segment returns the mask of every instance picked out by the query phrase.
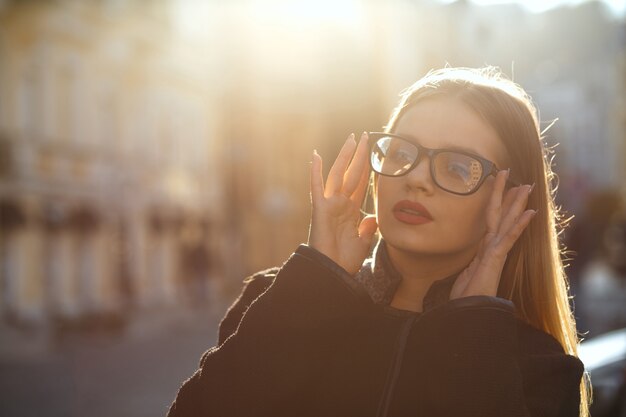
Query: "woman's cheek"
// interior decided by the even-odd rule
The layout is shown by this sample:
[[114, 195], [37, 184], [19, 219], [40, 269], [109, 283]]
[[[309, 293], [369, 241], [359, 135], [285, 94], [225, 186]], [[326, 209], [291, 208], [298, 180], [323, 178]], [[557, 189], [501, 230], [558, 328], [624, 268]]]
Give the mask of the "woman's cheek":
[[482, 201], [457, 201], [447, 201], [443, 206], [449, 209], [445, 215], [440, 217], [441, 223], [440, 223], [443, 228], [442, 235], [454, 241], [458, 246], [463, 247], [469, 246], [475, 244], [482, 236], [486, 227], [484, 216], [482, 214]]
[[469, 226], [467, 231], [468, 237], [472, 243], [478, 242], [484, 235], [486, 231], [486, 218], [484, 212], [483, 206], [481, 203], [476, 209], [469, 218], [467, 224]]

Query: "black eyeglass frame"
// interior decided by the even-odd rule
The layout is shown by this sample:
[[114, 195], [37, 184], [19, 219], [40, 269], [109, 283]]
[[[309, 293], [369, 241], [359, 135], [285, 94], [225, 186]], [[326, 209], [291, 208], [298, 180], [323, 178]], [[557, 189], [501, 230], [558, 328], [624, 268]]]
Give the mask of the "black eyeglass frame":
[[[416, 167], [420, 160], [420, 155], [427, 155], [429, 160], [430, 172], [431, 178], [436, 185], [441, 189], [447, 192], [458, 195], [470, 195], [477, 192], [487, 178], [492, 175], [495, 177], [499, 171], [495, 163], [487, 159], [475, 154], [461, 150], [453, 149], [433, 149], [425, 147], [405, 137], [400, 135], [381, 132], [368, 132], [370, 144], [370, 150], [369, 163], [373, 171], [380, 175], [390, 177], [398, 177], [406, 175]], [[434, 171], [434, 165], [431, 160], [438, 154], [445, 152], [452, 152], [473, 158], [480, 162], [482, 169], [481, 177], [473, 190], [465, 193], [452, 191], [441, 186], [436, 179]], [[372, 163], [372, 155], [374, 146], [377, 140], [383, 137], [390, 137], [402, 140], [417, 148], [417, 158], [405, 172], [397, 175], [381, 173], [375, 169]], [[514, 186], [519, 186], [519, 184], [507, 178], [507, 184]]]

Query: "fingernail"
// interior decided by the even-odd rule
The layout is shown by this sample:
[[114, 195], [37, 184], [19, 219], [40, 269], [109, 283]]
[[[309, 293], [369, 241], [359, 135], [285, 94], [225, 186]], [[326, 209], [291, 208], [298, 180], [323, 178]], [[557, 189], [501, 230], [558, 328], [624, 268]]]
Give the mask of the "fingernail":
[[318, 155], [318, 153], [316, 149], [313, 150], [313, 155]]
[[537, 183], [533, 183], [530, 187], [528, 191], [528, 194], [530, 194], [533, 190], [536, 184]]
[[349, 141], [350, 140], [354, 140], [355, 136], [354, 133], [351, 133], [348, 138], [347, 140]]
[[537, 215], [538, 210], [534, 210], [532, 214], [531, 213], [531, 218], [535, 217], [536, 213]]
[[368, 135], [366, 131], [363, 131], [362, 136], [361, 134], [361, 139], [365, 139]]

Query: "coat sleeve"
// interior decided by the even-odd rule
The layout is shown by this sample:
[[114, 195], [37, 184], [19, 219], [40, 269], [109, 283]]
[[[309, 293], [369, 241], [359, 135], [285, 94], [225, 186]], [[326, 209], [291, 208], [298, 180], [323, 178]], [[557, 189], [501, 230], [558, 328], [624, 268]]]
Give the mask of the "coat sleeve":
[[[435, 416], [448, 416], [457, 415], [483, 417], [496, 416], [519, 417], [579, 417], [580, 383], [584, 368], [582, 362], [576, 357], [566, 354], [560, 344], [551, 336], [520, 321], [515, 315], [515, 308], [512, 302], [497, 297], [475, 296], [454, 300], [422, 317], [415, 327], [409, 347], [417, 353], [405, 365], [401, 377], [408, 381], [418, 373], [429, 376], [428, 381], [421, 379], [413, 385], [413, 389], [419, 389], [424, 415]], [[398, 405], [415, 396], [415, 391], [408, 393], [404, 384], [405, 390], [398, 392]]]
[[366, 305], [363, 301], [342, 278], [319, 262], [311, 258], [305, 248], [300, 247], [282, 267], [267, 290], [253, 301], [243, 316], [235, 332], [221, 344], [209, 350], [203, 357], [200, 368], [182, 385], [168, 413], [168, 417], [274, 415], [273, 410], [295, 410], [302, 405], [307, 386], [322, 368], [328, 354], [333, 348], [333, 343]]

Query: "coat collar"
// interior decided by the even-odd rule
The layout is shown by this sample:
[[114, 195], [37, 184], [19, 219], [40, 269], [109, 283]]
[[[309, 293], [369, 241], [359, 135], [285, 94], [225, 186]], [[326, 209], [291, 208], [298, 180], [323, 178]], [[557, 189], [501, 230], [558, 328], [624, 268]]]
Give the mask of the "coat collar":
[[[401, 275], [393, 266], [389, 257], [384, 240], [380, 239], [373, 252], [372, 257], [367, 259], [358, 273], [355, 278], [365, 289], [374, 303], [389, 306], [398, 287], [402, 279]], [[427, 311], [447, 302], [453, 285], [460, 272], [434, 282], [429, 289], [423, 301], [423, 311]]]

